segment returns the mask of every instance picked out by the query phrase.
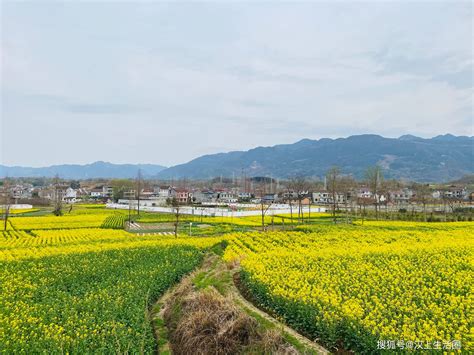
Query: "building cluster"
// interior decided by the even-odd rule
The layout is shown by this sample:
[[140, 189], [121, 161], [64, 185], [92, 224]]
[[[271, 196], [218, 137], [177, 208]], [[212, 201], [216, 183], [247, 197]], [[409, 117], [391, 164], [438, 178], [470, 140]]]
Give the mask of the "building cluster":
[[[177, 187], [170, 184], [142, 187], [138, 197], [136, 185], [122, 189], [118, 196], [111, 185], [106, 183], [100, 184], [88, 183], [80, 187], [64, 183], [58, 184], [51, 184], [47, 186], [37, 187], [27, 183], [21, 183], [13, 184], [8, 187], [8, 194], [15, 202], [35, 199], [54, 200], [58, 194], [64, 203], [75, 203], [81, 201], [110, 201], [115, 199], [120, 203], [128, 203], [128, 201], [140, 199], [141, 204], [149, 206], [163, 206], [169, 204], [173, 200], [181, 204], [222, 205], [241, 203], [287, 203], [291, 201], [299, 200], [302, 204], [333, 204], [334, 200], [340, 205], [368, 200], [376, 200], [380, 203], [398, 205], [419, 201], [416, 189], [406, 187], [386, 190], [374, 196], [369, 188], [362, 186], [355, 187], [345, 192], [328, 191], [328, 189], [316, 189], [304, 191], [294, 191], [288, 188], [281, 188], [277, 191], [249, 191], [240, 187], [218, 187], [208, 188], [186, 187]], [[474, 192], [463, 186], [451, 186], [429, 187], [428, 196], [423, 197], [430, 200], [443, 200], [448, 199], [462, 201], [474, 201]]]
[[[149, 188], [141, 189], [140, 196], [140, 200], [143, 205], [154, 206], [162, 206], [170, 203], [170, 201], [175, 200], [181, 204], [229, 204], [247, 202], [254, 202], [254, 195], [247, 192], [241, 192], [238, 188], [222, 189], [208, 189], [186, 188], [181, 188], [169, 185], [162, 185]], [[125, 195], [123, 199], [119, 199], [118, 203], [128, 203], [129, 197], [128, 199]], [[135, 190], [133, 199], [137, 199], [138, 197]]]
[[[324, 204], [333, 204], [335, 199], [336, 204], [343, 204], [351, 202], [364, 201], [376, 201], [382, 204], [402, 205], [420, 201], [421, 196], [415, 189], [407, 187], [395, 189], [389, 189], [379, 193], [375, 194], [367, 187], [358, 187], [346, 192], [337, 192], [333, 193], [326, 190], [312, 192], [312, 199], [313, 203]], [[454, 185], [441, 188], [428, 188], [428, 192], [422, 197], [426, 201], [446, 200], [469, 201], [474, 201], [474, 192], [465, 187], [455, 186]]]

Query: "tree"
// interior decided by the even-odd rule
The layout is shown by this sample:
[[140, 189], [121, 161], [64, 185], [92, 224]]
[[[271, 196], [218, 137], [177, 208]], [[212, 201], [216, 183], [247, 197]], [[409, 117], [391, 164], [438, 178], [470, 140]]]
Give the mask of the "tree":
[[266, 203], [265, 198], [265, 186], [262, 190], [261, 188], [260, 199], [261, 219], [262, 227], [262, 231], [265, 231], [265, 216], [269, 209], [272, 203], [272, 201], [271, 201], [268, 203]]
[[9, 179], [6, 177], [3, 182], [2, 190], [3, 196], [3, 200], [4, 218], [3, 216], [4, 222], [4, 230], [6, 230], [8, 225], [8, 221], [10, 210], [11, 201], [10, 197], [9, 184]]
[[80, 186], [80, 181], [76, 180], [72, 180], [74, 181], [71, 181], [70, 186], [73, 189], [79, 189], [81, 185]]
[[444, 191], [442, 195], [443, 205], [444, 205], [445, 217], [445, 222], [447, 219], [447, 213], [446, 206], [448, 206], [450, 210], [451, 213], [454, 213], [455, 209], [460, 205], [462, 201], [458, 198], [452, 194], [449, 194], [448, 191]]
[[431, 192], [430, 188], [428, 184], [416, 184], [413, 186], [415, 193], [415, 200], [417, 203], [421, 203], [423, 207], [423, 213], [425, 223], [427, 221], [426, 210], [426, 206], [429, 201], [431, 197]]
[[378, 165], [367, 168], [365, 176], [368, 187], [373, 197], [373, 201], [375, 209], [376, 219], [378, 220], [379, 217], [378, 212], [379, 212], [378, 207], [380, 199], [380, 192], [382, 188], [383, 179], [383, 175], [382, 168]]
[[340, 187], [340, 169], [336, 166], [329, 169], [326, 175], [327, 190], [331, 197], [332, 212], [333, 218], [334, 223], [336, 223], [336, 212], [337, 208], [339, 191]]
[[349, 204], [350, 202], [352, 207], [353, 195], [353, 191], [357, 184], [355, 180], [350, 176], [344, 176], [346, 177], [341, 177], [339, 181], [339, 190], [343, 197], [344, 208], [346, 217], [346, 223], [349, 223]]
[[362, 224], [363, 226], [364, 222], [366, 214], [366, 206], [370, 204], [371, 204], [372, 201], [369, 199], [364, 197], [361, 197], [357, 198], [357, 203], [359, 206], [359, 210], [362, 220]]
[[111, 185], [113, 189], [113, 197], [114, 201], [118, 201], [119, 199], [123, 199], [124, 195], [124, 192], [133, 189], [133, 181], [128, 179], [113, 179], [115, 180], [111, 180]]
[[63, 214], [62, 209], [62, 207], [64, 187], [61, 182], [58, 175], [57, 174], [53, 180], [53, 189], [54, 193], [53, 200], [53, 214], [57, 216], [61, 216]]
[[293, 224], [293, 192], [292, 188], [291, 183], [289, 183], [286, 185], [286, 189], [287, 199], [290, 209], [290, 216], [291, 224]]
[[142, 176], [141, 169], [139, 169], [137, 174], [136, 183], [136, 187], [137, 205], [137, 211], [138, 217], [140, 214], [140, 197], [142, 186]]
[[177, 239], [179, 221], [180, 215], [180, 204], [178, 200], [174, 197], [173, 198], [167, 199], [167, 204], [173, 207], [174, 213], [175, 214], [174, 231], [175, 236]]
[[266, 201], [265, 198], [267, 192], [266, 189], [266, 184], [267, 178], [265, 177], [257, 177], [259, 178], [255, 178], [255, 181], [259, 183], [258, 184], [254, 191], [253, 195], [259, 198], [260, 207], [261, 215], [261, 225], [262, 231], [265, 231], [265, 217], [273, 201]]
[[302, 203], [303, 199], [308, 196], [308, 192], [310, 184], [304, 176], [295, 176], [290, 178], [289, 185], [291, 189], [295, 195], [298, 203], [298, 222], [303, 222], [304, 218]]

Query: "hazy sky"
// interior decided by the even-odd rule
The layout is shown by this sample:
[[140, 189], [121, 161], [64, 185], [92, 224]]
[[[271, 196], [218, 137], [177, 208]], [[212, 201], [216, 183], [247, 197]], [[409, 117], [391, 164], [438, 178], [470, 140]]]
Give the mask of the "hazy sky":
[[84, 2], [68, 3], [33, 1], [20, 3], [1, 1], [1, 118], [2, 162], [8, 165], [41, 166], [62, 163], [87, 163], [99, 160], [136, 163], [141, 162], [171, 165], [184, 162], [203, 154], [294, 142], [304, 138], [339, 137], [372, 132], [393, 138], [407, 133], [428, 137], [449, 132], [458, 135], [473, 135], [473, 10], [471, 2], [415, 2], [360, 3], [352, 2], [324, 3], [232, 3]]

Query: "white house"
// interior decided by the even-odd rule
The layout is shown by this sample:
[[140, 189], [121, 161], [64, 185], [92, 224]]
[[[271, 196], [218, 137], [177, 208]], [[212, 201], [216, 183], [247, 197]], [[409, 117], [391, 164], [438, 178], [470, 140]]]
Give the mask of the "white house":
[[158, 194], [158, 196], [166, 199], [169, 198], [176, 197], [176, 190], [171, 186], [159, 186], [159, 187], [154, 189], [156, 194], [157, 192]]
[[413, 196], [413, 190], [412, 190], [408, 188], [404, 188], [402, 189], [391, 191], [389, 193], [391, 202], [392, 201], [398, 203], [404, 202], [408, 202]]
[[70, 187], [68, 188], [67, 188], [63, 197], [63, 201], [67, 202], [68, 203], [75, 203], [77, 200], [77, 191], [74, 189]]
[[[331, 193], [327, 191], [318, 191], [312, 193], [312, 199], [313, 203], [331, 203], [333, 202], [333, 198]], [[338, 204], [342, 204], [346, 202], [347, 196], [346, 194], [338, 193], [336, 193], [336, 201]]]
[[373, 196], [372, 192], [367, 188], [360, 188], [357, 193], [357, 197], [362, 198], [372, 198]]
[[102, 188], [95, 188], [90, 191], [90, 197], [95, 198], [101, 198], [105, 196]]
[[236, 203], [238, 200], [237, 196], [234, 193], [226, 191], [221, 191], [223, 192], [219, 192], [218, 197], [219, 202], [234, 203]]

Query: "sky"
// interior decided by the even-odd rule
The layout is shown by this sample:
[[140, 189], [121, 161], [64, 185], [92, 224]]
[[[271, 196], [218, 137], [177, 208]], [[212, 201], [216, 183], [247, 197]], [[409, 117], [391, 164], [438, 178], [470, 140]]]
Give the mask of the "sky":
[[442, 134], [473, 135], [473, 4], [468, 2], [317, 2], [295, 3], [267, 2], [101, 2], [89, 1], [67, 2], [16, 2], [1, 0], [1, 42], [1, 163], [6, 165], [43, 166], [68, 163], [85, 164], [100, 160], [118, 163], [153, 163], [169, 166], [186, 162], [201, 155], [297, 142], [302, 139], [336, 138], [368, 133], [392, 137], [408, 134], [430, 137]]

